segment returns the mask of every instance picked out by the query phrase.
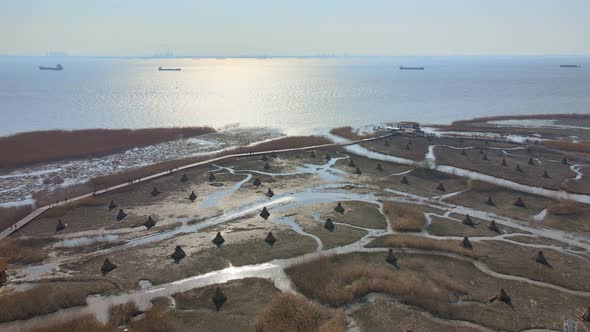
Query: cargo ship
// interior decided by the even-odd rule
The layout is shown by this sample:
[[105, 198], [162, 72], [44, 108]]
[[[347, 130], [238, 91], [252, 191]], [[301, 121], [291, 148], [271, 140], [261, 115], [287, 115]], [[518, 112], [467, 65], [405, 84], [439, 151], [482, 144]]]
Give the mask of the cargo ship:
[[169, 68], [159, 67], [158, 70], [161, 71], [181, 71], [181, 68]]
[[426, 68], [422, 67], [408, 67], [402, 66], [401, 65], [400, 70], [423, 70]]
[[39, 66], [39, 69], [42, 70], [46, 70], [59, 71], [63, 70], [63, 66], [60, 64], [58, 64], [54, 67], [49, 67]]

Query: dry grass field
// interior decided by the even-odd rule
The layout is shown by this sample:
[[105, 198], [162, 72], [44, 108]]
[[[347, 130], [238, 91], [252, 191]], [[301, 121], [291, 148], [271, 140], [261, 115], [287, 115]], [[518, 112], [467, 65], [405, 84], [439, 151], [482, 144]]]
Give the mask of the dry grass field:
[[425, 225], [425, 220], [423, 208], [414, 205], [397, 203], [389, 201], [383, 202], [383, 209], [389, 220], [390, 225], [394, 230], [402, 232], [417, 232], [423, 229]]

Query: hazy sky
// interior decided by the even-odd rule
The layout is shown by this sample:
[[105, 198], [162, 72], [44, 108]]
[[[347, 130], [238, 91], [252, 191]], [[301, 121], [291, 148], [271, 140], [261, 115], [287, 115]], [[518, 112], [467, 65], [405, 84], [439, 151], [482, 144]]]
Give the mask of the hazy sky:
[[43, 54], [48, 51], [63, 51], [73, 55], [151, 55], [158, 51], [170, 50], [177, 55], [251, 55], [257, 54], [292, 55], [331, 53], [342, 54], [389, 55], [509, 54], [590, 54], [590, 0], [285, 0], [212, 0], [208, 1], [188, 0], [0, 0], [0, 54]]

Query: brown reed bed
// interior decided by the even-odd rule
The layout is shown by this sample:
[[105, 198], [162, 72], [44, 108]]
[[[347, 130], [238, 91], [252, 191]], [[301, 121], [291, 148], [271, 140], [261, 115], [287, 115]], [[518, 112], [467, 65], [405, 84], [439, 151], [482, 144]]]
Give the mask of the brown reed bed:
[[16, 134], [11, 136], [0, 137], [0, 155], [4, 156], [0, 162], [0, 168], [8, 169], [37, 163], [68, 159], [94, 157], [118, 152], [137, 147], [141, 147], [178, 139], [192, 137], [214, 132], [214, 128], [206, 127], [187, 127], [185, 128], [156, 128], [132, 130], [128, 129], [89, 129], [69, 131], [60, 130], [40, 131]]
[[25, 217], [33, 211], [33, 207], [30, 205], [18, 205], [20, 206], [4, 207], [0, 207], [0, 231], [2, 231], [7, 228], [8, 228], [18, 221]]
[[274, 331], [309, 331], [332, 332], [343, 332], [345, 329], [345, 313], [341, 310], [334, 310], [309, 300], [302, 296], [290, 293], [279, 293], [274, 295], [271, 301], [257, 314], [255, 324], [256, 330], [261, 332]]
[[482, 253], [477, 251], [477, 247], [471, 250], [459, 246], [459, 241], [441, 240], [436, 240], [413, 235], [399, 234], [392, 235], [388, 235], [377, 238], [368, 244], [367, 247], [377, 247], [400, 248], [416, 249], [423, 250], [444, 251], [458, 254], [474, 258], [478, 258], [486, 256]]
[[424, 228], [425, 224], [425, 220], [424, 213], [420, 207], [415, 205], [399, 203], [388, 201], [383, 202], [383, 209], [389, 220], [390, 225], [394, 230], [402, 232], [418, 232]]

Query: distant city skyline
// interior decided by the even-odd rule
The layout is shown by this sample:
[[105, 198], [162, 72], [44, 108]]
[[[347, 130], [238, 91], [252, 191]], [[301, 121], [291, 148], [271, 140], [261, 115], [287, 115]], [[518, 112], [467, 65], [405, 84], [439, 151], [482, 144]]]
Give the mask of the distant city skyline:
[[152, 56], [169, 52], [177, 56], [269, 56], [292, 55], [303, 56], [336, 55], [396, 56], [419, 55], [590, 55], [590, 46], [585, 35], [590, 29], [590, 0], [493, 0], [418, 0], [412, 1], [382, 0], [354, 1], [350, 0], [298, 1], [229, 0], [203, 1], [180, 0], [171, 2], [151, 0], [89, 0], [85, 1], [63, 0], [4, 0], [0, 14], [0, 55], [44, 55], [51, 52], [87, 56]]

